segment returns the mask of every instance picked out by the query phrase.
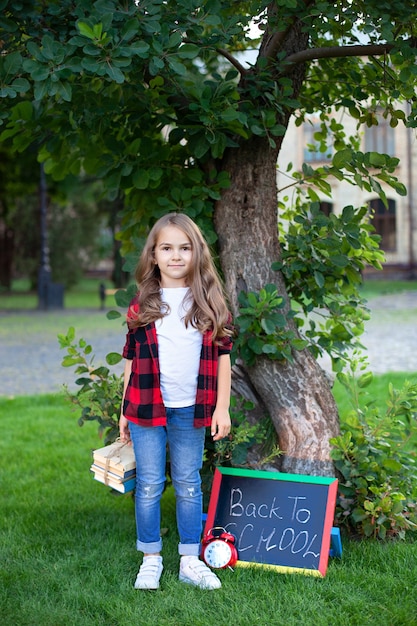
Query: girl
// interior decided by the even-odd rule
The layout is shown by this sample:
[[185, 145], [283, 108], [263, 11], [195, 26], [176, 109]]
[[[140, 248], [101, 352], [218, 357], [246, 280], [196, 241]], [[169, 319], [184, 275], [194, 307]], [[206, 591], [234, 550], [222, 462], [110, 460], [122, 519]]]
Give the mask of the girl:
[[136, 480], [135, 507], [137, 534], [137, 548], [144, 556], [135, 584], [136, 589], [157, 589], [162, 571], [160, 524], [160, 501], [165, 482], [166, 446], [169, 446], [172, 480], [176, 497], [176, 512], [179, 535], [180, 581], [206, 589], [215, 589], [221, 586], [220, 579], [198, 558], [202, 525], [202, 498], [200, 472], [203, 460], [205, 428], [210, 426], [214, 441], [229, 435], [231, 425], [229, 411], [231, 376], [230, 354], [231, 340], [230, 318], [220, 282], [206, 242], [196, 224], [184, 214], [171, 213], [159, 219], [151, 230], [138, 263], [135, 275], [139, 290], [135, 299], [131, 302], [127, 316], [128, 332], [123, 353], [125, 358], [124, 395], [119, 426], [121, 439], [133, 443], [136, 461]]

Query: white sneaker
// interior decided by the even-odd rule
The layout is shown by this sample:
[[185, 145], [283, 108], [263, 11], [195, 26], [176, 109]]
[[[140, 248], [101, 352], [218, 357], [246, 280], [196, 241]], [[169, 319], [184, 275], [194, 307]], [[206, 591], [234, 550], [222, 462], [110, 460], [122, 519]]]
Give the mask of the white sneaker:
[[196, 556], [181, 556], [180, 566], [179, 579], [182, 582], [194, 585], [202, 589], [211, 590], [217, 589], [221, 587], [221, 583], [218, 577]]
[[155, 590], [159, 588], [159, 582], [163, 570], [162, 557], [158, 555], [159, 556], [147, 556], [143, 558], [143, 561], [138, 573], [134, 586], [135, 589], [150, 590]]

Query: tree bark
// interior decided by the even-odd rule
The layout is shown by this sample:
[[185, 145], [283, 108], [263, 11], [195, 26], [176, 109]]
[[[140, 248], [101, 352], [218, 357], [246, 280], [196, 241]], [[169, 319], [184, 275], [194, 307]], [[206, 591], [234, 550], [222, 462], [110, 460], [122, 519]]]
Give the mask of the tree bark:
[[12, 284], [12, 271], [13, 265], [14, 243], [15, 237], [13, 229], [6, 226], [0, 220], [0, 285], [10, 291]]
[[[271, 270], [271, 264], [280, 258], [280, 248], [278, 240], [276, 166], [278, 148], [271, 149], [267, 139], [256, 137], [241, 146], [239, 150], [228, 150], [221, 166], [230, 173], [231, 187], [223, 193], [215, 208], [215, 227], [218, 234], [220, 259], [233, 314], [238, 315], [238, 294], [242, 291], [258, 291], [268, 283], [274, 283], [280, 295], [286, 299], [286, 311], [290, 308], [282, 274]], [[339, 433], [338, 412], [327, 377], [309, 351], [293, 351], [293, 362], [272, 360], [267, 357], [258, 358], [255, 365], [245, 368], [249, 381], [261, 399], [276, 429], [281, 450], [285, 453], [281, 459], [280, 469], [285, 472], [318, 475], [334, 475], [334, 467], [330, 457], [329, 439]]]

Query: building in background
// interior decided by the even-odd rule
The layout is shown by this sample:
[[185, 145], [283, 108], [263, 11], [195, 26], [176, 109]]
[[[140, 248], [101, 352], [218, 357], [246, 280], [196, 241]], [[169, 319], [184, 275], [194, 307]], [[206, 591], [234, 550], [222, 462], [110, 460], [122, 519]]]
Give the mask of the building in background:
[[[400, 162], [394, 175], [407, 187], [407, 196], [401, 196], [384, 183], [381, 183], [388, 200], [388, 210], [377, 195], [333, 178], [327, 179], [332, 188], [331, 198], [317, 192], [322, 200], [320, 208], [328, 214], [332, 212], [339, 214], [345, 206], [350, 205], [357, 207], [367, 205], [373, 209], [371, 219], [376, 231], [381, 237], [381, 245], [386, 257], [384, 272], [396, 277], [414, 277], [417, 273], [417, 182], [414, 181], [413, 174], [417, 169], [417, 141], [415, 129], [407, 128], [400, 122], [394, 129], [380, 114], [377, 126], [363, 127], [360, 138], [362, 152], [375, 151], [399, 158]], [[332, 146], [328, 146], [324, 152], [311, 150], [309, 146], [318, 146], [314, 137], [315, 133], [321, 130], [321, 121], [319, 116], [310, 115], [309, 121], [298, 127], [292, 121], [285, 136], [278, 163], [278, 189], [285, 189], [290, 182], [286, 173], [288, 163], [292, 163], [294, 170], [301, 171], [303, 162], [315, 167], [330, 163], [332, 156]], [[347, 137], [357, 135], [356, 127], [357, 121], [346, 112], [341, 118], [339, 113], [336, 120], [343, 125]], [[287, 190], [280, 193], [280, 199], [287, 195], [291, 202], [291, 194]]]

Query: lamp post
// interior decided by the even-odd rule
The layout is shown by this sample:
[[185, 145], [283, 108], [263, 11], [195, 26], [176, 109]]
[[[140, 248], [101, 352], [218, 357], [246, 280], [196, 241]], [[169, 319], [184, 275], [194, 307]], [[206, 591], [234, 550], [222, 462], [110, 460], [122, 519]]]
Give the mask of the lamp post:
[[40, 184], [39, 188], [40, 206], [40, 232], [41, 240], [40, 263], [38, 278], [38, 309], [45, 310], [52, 308], [63, 308], [63, 286], [52, 282], [51, 277], [47, 225], [47, 192], [46, 179], [43, 164], [40, 164]]

